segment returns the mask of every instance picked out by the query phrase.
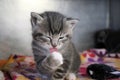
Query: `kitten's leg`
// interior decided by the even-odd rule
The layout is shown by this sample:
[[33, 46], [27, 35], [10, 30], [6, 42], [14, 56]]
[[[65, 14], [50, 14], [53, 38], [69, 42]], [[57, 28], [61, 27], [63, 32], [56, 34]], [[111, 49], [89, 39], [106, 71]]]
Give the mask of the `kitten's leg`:
[[47, 68], [49, 68], [53, 71], [57, 69], [59, 66], [63, 64], [63, 58], [61, 54], [59, 53], [53, 53], [51, 54], [47, 57], [47, 58], [43, 60], [42, 65], [43, 66]]
[[51, 80], [64, 80], [65, 74], [67, 73], [64, 73], [64, 71], [62, 67], [58, 69], [53, 73], [52, 78]]
[[76, 80], [76, 75], [73, 73], [69, 73], [66, 78], [66, 80]]
[[66, 75], [67, 75], [67, 74], [69, 67], [69, 63], [70, 65], [69, 61], [65, 60], [64, 61], [64, 62], [61, 66], [56, 69], [52, 76], [52, 79], [50, 80], [64, 80]]

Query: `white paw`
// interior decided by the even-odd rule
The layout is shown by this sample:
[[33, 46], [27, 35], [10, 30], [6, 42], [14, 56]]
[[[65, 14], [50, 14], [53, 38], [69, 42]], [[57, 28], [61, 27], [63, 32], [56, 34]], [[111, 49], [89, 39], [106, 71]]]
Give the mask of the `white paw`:
[[69, 73], [69, 74], [66, 79], [69, 80], [76, 80], [76, 75], [73, 73]]
[[58, 52], [53, 52], [52, 55], [53, 59], [57, 60], [58, 62], [59, 60], [60, 65], [63, 64], [63, 59], [62, 54], [61, 54]]

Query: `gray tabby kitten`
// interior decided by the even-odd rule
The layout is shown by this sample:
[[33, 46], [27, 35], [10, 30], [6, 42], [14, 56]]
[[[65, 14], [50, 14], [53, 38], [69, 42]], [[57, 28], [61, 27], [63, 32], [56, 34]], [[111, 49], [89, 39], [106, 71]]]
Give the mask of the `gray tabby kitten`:
[[[47, 11], [49, 12], [45, 12], [41, 14], [40, 14], [33, 12], [31, 14], [31, 18], [32, 30], [33, 40], [32, 44], [33, 52], [36, 63], [37, 68], [39, 72], [41, 75], [42, 80], [75, 80], [76, 78], [76, 74], [80, 64], [80, 60], [79, 55], [76, 51], [74, 46], [72, 42], [71, 41], [71, 36], [76, 23], [78, 20], [73, 18], [69, 18], [57, 12], [53, 12]], [[50, 52], [51, 50], [49, 49], [57, 49], [57, 51], [52, 53]]]

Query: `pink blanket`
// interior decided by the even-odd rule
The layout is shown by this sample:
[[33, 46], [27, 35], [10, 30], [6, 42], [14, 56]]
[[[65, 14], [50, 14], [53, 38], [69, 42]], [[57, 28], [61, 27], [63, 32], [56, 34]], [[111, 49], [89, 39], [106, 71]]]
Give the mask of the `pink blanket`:
[[[39, 76], [40, 76], [35, 66], [34, 58], [31, 56], [15, 55], [9, 55], [11, 56], [7, 59], [9, 60], [0, 60], [0, 67], [1, 71], [3, 71], [5, 78], [5, 80], [41, 80]], [[78, 80], [93, 80], [91, 79], [87, 76], [86, 69], [88, 65], [95, 63], [103, 63], [114, 67], [119, 70], [120, 70], [120, 66], [119, 61], [120, 63], [120, 58], [118, 58], [118, 55], [117, 58], [113, 58], [116, 57], [116, 54], [115, 56], [111, 56], [111, 57], [106, 54], [106, 50], [104, 49], [89, 49], [91, 50], [87, 50], [80, 53], [81, 63], [81, 64], [78, 75]], [[120, 79], [116, 79], [119, 80], [120, 80]]]

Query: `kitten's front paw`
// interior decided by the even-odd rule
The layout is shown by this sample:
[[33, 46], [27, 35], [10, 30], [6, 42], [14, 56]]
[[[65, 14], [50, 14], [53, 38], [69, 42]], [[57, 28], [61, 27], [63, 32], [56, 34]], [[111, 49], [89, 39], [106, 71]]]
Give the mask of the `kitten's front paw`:
[[51, 55], [54, 60], [57, 65], [58, 63], [58, 66], [62, 64], [63, 64], [63, 58], [62, 54], [61, 54], [58, 52], [53, 52]]
[[66, 80], [76, 80], [76, 75], [73, 73], [69, 73], [67, 77], [66, 76]]
[[54, 52], [50, 54], [44, 61], [44, 65], [48, 65], [46, 66], [52, 69], [52, 70], [56, 70], [59, 66], [63, 64], [63, 58], [62, 54], [61, 54], [58, 52]]

